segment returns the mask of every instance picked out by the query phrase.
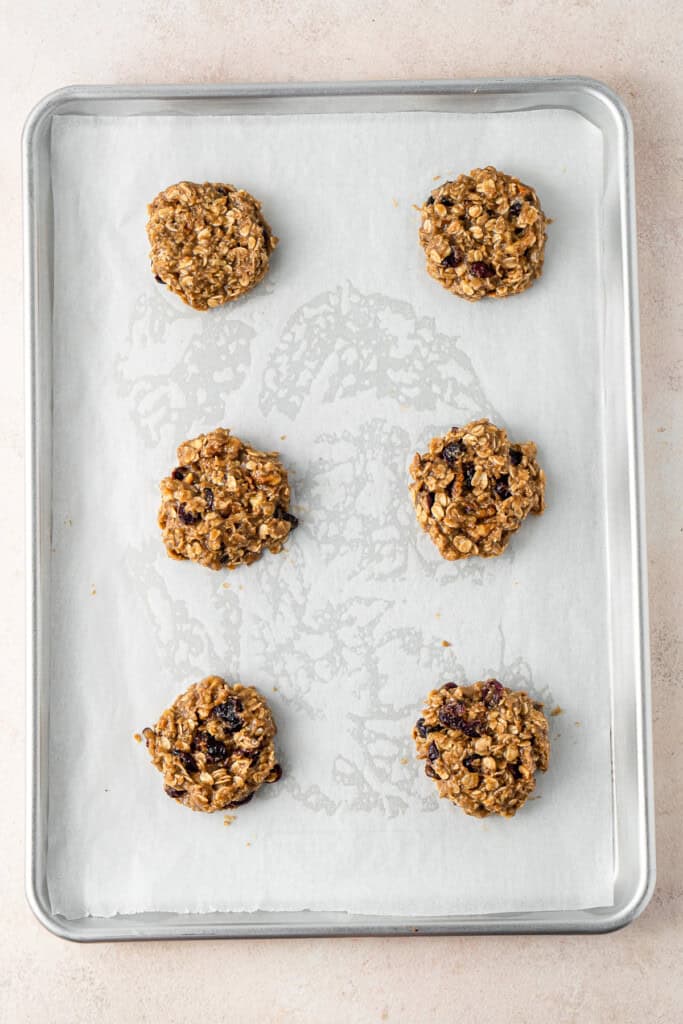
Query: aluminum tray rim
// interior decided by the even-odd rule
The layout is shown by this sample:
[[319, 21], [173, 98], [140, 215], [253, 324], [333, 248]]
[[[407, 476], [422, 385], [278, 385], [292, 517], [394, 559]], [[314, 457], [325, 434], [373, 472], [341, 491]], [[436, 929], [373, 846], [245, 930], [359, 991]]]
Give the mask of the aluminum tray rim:
[[[272, 83], [66, 86], [47, 93], [29, 112], [22, 133], [22, 156], [25, 378], [27, 639], [26, 654], [26, 835], [25, 889], [28, 905], [41, 925], [59, 938], [82, 942], [204, 938], [274, 938], [411, 935], [608, 933], [625, 927], [643, 912], [652, 897], [656, 881], [648, 609], [635, 214], [633, 132], [630, 114], [618, 94], [602, 81], [584, 76], [289, 83]], [[163, 914], [118, 915], [127, 925], [108, 929], [109, 918], [66, 919], [53, 912], [40, 881], [37, 842], [39, 809], [38, 678], [36, 668], [39, 643], [37, 613], [38, 552], [36, 400], [37, 293], [34, 243], [36, 232], [34, 148], [38, 134], [49, 119], [71, 102], [99, 100], [146, 100], [296, 97], [475, 95], [541, 95], [553, 90], [589, 94], [607, 109], [617, 125], [622, 175], [621, 217], [626, 246], [624, 286], [626, 320], [625, 341], [628, 350], [631, 397], [631, 419], [628, 426], [630, 469], [633, 485], [635, 569], [639, 634], [637, 667], [640, 696], [636, 719], [639, 764], [641, 853], [638, 877], [630, 893], [610, 907], [568, 912], [529, 911], [525, 913], [451, 916], [440, 919], [370, 917], [336, 913], [312, 913], [310, 923], [295, 923], [301, 912], [266, 915], [269, 921], [207, 922], [206, 918], [231, 916]], [[205, 918], [190, 923], [188, 917]]]

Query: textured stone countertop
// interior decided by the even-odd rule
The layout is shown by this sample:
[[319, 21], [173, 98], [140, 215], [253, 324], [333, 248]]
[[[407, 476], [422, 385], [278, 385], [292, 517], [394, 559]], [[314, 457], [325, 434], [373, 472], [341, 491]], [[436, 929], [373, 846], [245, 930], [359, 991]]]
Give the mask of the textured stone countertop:
[[[681, 132], [683, 80], [679, 68], [683, 7], [675, 0], [632, 3], [592, 0], [481, 0], [475, 5], [437, 0], [155, 0], [146, 3], [29, 0], [0, 6], [1, 127], [0, 190], [6, 201], [0, 249], [3, 367], [0, 376], [0, 442], [5, 492], [0, 512], [4, 549], [0, 646], [4, 654], [1, 771], [6, 783], [0, 822], [0, 1024], [192, 1021], [342, 1022], [494, 1019], [511, 1024], [551, 1022], [674, 1024], [683, 1020], [683, 765], [682, 613], [683, 521], [683, 359], [681, 310], [683, 188]], [[579, 73], [603, 80], [624, 98], [635, 125], [655, 744], [658, 882], [651, 904], [635, 923], [619, 933], [597, 937], [424, 938], [167, 943], [79, 946], [52, 937], [34, 920], [23, 896], [24, 623], [21, 598], [24, 582], [21, 230], [19, 136], [28, 110], [49, 90], [76, 83], [150, 83], [527, 76]]]

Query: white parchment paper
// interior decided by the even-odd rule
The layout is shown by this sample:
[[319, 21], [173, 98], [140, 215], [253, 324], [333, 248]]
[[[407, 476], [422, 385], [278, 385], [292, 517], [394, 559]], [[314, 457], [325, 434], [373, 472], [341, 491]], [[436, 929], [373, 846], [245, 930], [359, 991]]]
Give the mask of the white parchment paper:
[[[601, 134], [571, 111], [481, 115], [423, 113], [201, 117], [55, 118], [52, 141], [55, 221], [53, 599], [48, 876], [53, 911], [72, 917], [152, 910], [176, 911], [325, 909], [396, 915], [564, 909], [610, 904], [614, 895], [601, 428]], [[224, 575], [167, 559], [157, 527], [158, 482], [174, 464], [178, 442], [221, 424], [260, 447], [279, 449], [293, 475], [294, 509], [302, 522], [284, 553]], [[411, 729], [429, 689], [448, 680], [473, 681], [491, 675], [565, 709], [552, 723], [552, 759], [534, 798], [514, 820], [472, 820], [442, 801], [414, 758]], [[548, 514], [527, 522], [500, 559], [447, 564], [416, 525], [407, 490], [409, 458], [436, 433], [483, 414], [506, 426], [515, 440], [535, 439], [548, 479]], [[283, 780], [264, 790], [225, 828], [222, 815], [196, 815], [168, 800], [143, 748], [132, 738], [189, 684], [212, 672], [257, 685], [269, 697], [278, 722]], [[535, 185], [551, 217], [545, 276], [523, 296], [471, 305], [443, 291], [424, 271], [415, 209], [437, 180], [491, 162]], [[245, 299], [211, 313], [194, 312], [152, 279], [145, 232], [146, 204], [162, 187], [182, 178], [234, 182], [255, 193], [281, 242], [266, 282]]]

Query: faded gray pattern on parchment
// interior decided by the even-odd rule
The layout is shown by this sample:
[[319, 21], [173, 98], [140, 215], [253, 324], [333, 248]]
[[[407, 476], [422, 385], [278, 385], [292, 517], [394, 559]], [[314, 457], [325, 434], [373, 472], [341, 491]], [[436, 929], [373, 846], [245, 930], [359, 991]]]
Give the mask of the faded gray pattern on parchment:
[[[169, 677], [180, 680], [191, 678], [198, 665], [220, 665], [223, 652], [223, 637], [213, 637], [196, 609], [191, 608], [189, 603], [170, 594], [162, 572], [158, 567], [158, 547], [149, 543], [140, 548], [130, 548], [125, 565], [138, 593], [145, 595], [145, 609], [148, 615], [152, 639], [158, 651], [163, 653], [163, 660], [169, 669]], [[229, 600], [221, 604], [225, 630], [230, 628], [234, 655], [239, 656], [239, 608]]]
[[[178, 443], [186, 437], [185, 428], [198, 415], [218, 425], [224, 416], [224, 397], [242, 386], [246, 379], [251, 361], [250, 346], [255, 331], [240, 320], [199, 317], [192, 311], [175, 311], [169, 306], [165, 296], [145, 293], [137, 300], [129, 336], [115, 365], [121, 394], [125, 395], [131, 415], [146, 446], [156, 446], [161, 439], [170, 436]], [[155, 349], [155, 365], [159, 368], [152, 374], [138, 369], [149, 365], [149, 348]]]
[[[408, 492], [407, 466], [416, 445], [456, 423], [482, 415], [496, 416], [457, 338], [438, 333], [431, 319], [417, 316], [408, 302], [376, 294], [366, 295], [348, 283], [318, 295], [298, 308], [272, 344], [260, 381], [250, 375], [253, 328], [224, 314], [182, 315], [155, 296], [140, 299], [129, 337], [117, 365], [119, 385], [143, 445], [165, 448], [186, 436], [188, 422], [224, 423], [226, 399], [242, 390], [255, 399], [266, 422], [273, 412], [294, 425], [299, 419], [312, 425], [296, 456], [302, 469], [294, 481], [295, 509], [302, 522], [283, 555], [271, 558], [260, 575], [258, 601], [250, 600], [245, 568], [227, 575], [231, 590], [216, 589], [204, 622], [200, 609], [168, 592], [159, 548], [151, 543], [129, 552], [129, 562], [161, 659], [180, 680], [228, 663], [239, 677], [241, 646], [256, 637], [281, 680], [278, 697], [304, 729], [328, 727], [341, 681], [345, 695], [343, 719], [334, 726], [343, 732], [343, 750], [333, 756], [328, 783], [300, 778], [294, 758], [281, 784], [293, 799], [312, 812], [333, 815], [342, 807], [394, 819], [417, 801], [427, 811], [438, 805], [415, 763], [410, 729], [420, 707], [391, 700], [391, 667], [399, 656], [419, 674], [421, 695], [447, 678], [465, 682], [465, 673], [454, 652], [446, 652], [436, 640], [438, 629], [415, 620], [396, 625], [395, 594], [417, 571], [436, 588], [446, 588], [457, 578], [483, 583], [486, 566], [477, 560], [446, 564], [417, 526]], [[159, 348], [159, 372], [135, 375], [136, 352], [153, 345]], [[533, 688], [528, 665], [505, 666], [502, 636], [499, 674]], [[416, 442], [409, 414], [418, 411], [429, 416]], [[325, 586], [325, 575], [343, 562], [345, 576], [336, 586]]]
[[365, 295], [348, 282], [332, 290], [318, 295], [302, 306], [291, 316], [264, 374], [259, 404], [265, 416], [275, 408], [295, 419], [311, 390], [321, 391], [322, 402], [329, 403], [367, 393], [368, 400], [378, 401], [387, 398], [416, 410], [430, 410], [445, 406], [464, 415], [487, 415], [491, 409], [468, 358], [458, 346], [457, 339], [437, 332], [433, 319], [416, 315], [410, 303], [378, 294]]

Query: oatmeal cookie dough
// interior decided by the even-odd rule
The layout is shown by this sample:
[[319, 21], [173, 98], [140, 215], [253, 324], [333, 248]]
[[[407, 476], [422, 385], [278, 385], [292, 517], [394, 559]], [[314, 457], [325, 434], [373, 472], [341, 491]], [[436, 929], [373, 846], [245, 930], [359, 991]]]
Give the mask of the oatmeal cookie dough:
[[177, 450], [179, 464], [160, 484], [162, 499], [158, 521], [169, 557], [177, 559], [189, 559], [216, 570], [254, 563], [266, 548], [273, 553], [280, 552], [288, 535], [298, 524], [297, 518], [289, 512], [290, 490], [287, 473], [275, 452], [266, 453], [251, 447], [225, 429], [218, 429], [182, 443]]
[[435, 783], [440, 796], [461, 807], [469, 815], [482, 818], [495, 813], [507, 818], [513, 816], [535, 789], [535, 772], [547, 770], [549, 759], [548, 724], [540, 703], [532, 700], [525, 692], [507, 689], [493, 678], [470, 686], [457, 686], [451, 682], [430, 693], [425, 707], [413, 730], [418, 758], [426, 761], [425, 772]]
[[276, 782], [282, 775], [277, 763], [273, 740], [276, 730], [270, 709], [264, 697], [253, 687], [230, 684], [218, 676], [210, 676], [188, 688], [163, 713], [154, 727], [144, 729], [143, 734], [153, 765], [163, 774], [164, 790], [168, 796], [195, 811], [215, 812], [247, 803], [262, 784]]
[[258, 284], [267, 273], [270, 255], [278, 242], [261, 212], [260, 203], [246, 191], [228, 184], [214, 183], [199, 184], [183, 181], [165, 188], [148, 206], [149, 219], [147, 225], [152, 271], [158, 281], [165, 284], [188, 305], [198, 310], [206, 310], [237, 299]]
[[545, 476], [536, 460], [536, 446], [533, 442], [511, 443], [505, 430], [492, 424], [485, 418], [460, 427], [453, 427], [445, 436], [432, 438], [427, 452], [415, 454], [409, 469], [413, 480], [410, 490], [418, 521], [446, 560], [455, 560], [475, 556], [490, 557], [499, 555], [504, 551], [512, 534], [517, 530], [528, 514], [541, 514], [544, 509]]
[[518, 180], [489, 166], [462, 175], [435, 188], [421, 208], [420, 241], [425, 253], [428, 273], [450, 292], [470, 301], [477, 301], [485, 297], [504, 297], [524, 291], [542, 274], [547, 220], [535, 191]]

